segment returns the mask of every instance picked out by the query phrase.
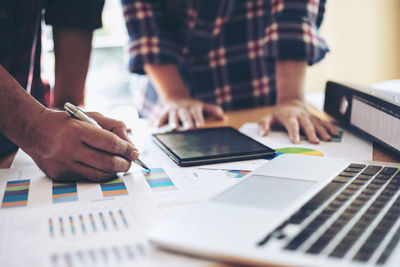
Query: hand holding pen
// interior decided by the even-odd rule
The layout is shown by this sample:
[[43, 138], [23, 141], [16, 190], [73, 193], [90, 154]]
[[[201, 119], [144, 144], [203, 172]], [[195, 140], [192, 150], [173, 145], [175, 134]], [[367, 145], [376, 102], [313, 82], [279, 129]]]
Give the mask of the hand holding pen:
[[74, 181], [83, 179], [97, 182], [115, 178], [117, 173], [121, 172], [125, 172], [129, 170], [133, 161], [137, 160], [139, 156], [139, 152], [127, 136], [127, 129], [123, 122], [111, 119], [104, 116], [99, 113], [89, 113], [93, 118], [103, 129], [97, 127], [91, 123], [72, 118], [68, 113], [45, 108], [41, 108], [30, 115], [30, 121], [26, 124], [22, 138], [18, 142], [19, 147], [27, 153], [33, 159], [40, 169], [44, 172], [52, 179], [59, 181]]
[[[92, 117], [83, 110], [80, 108], [72, 104], [67, 102], [64, 106], [65, 110], [74, 118], [80, 120], [85, 121], [95, 126], [96, 128], [103, 129]], [[151, 170], [138, 158], [133, 161], [137, 164], [137, 165], [147, 170]], [[130, 143], [131, 143], [125, 132], [116, 132], [116, 134], [122, 138]], [[125, 125], [121, 126], [123, 127], [118, 128], [127, 130], [126, 129]], [[124, 123], [116, 121], [111, 120], [115, 123]], [[116, 128], [118, 127], [114, 127], [111, 131]]]

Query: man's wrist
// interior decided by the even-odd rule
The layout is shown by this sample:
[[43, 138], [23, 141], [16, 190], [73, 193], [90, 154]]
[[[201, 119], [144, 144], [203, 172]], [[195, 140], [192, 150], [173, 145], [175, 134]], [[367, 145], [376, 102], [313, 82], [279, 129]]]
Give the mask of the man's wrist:
[[305, 82], [306, 65], [307, 65], [305, 61], [283, 60], [277, 60], [276, 63], [276, 75], [275, 73], [277, 95], [276, 102], [277, 104], [281, 103], [285, 103], [293, 101], [299, 102], [304, 102]]
[[291, 96], [277, 97], [276, 104], [289, 103], [304, 103], [305, 101], [304, 96], [302, 95], [293, 95]]
[[38, 138], [36, 137], [40, 128], [41, 123], [46, 120], [46, 115], [49, 111], [47, 108], [43, 107], [29, 114], [30, 115], [25, 122], [21, 128], [17, 129], [16, 138], [16, 144], [24, 150], [35, 150], [36, 146], [39, 142]]
[[168, 93], [164, 93], [162, 97], [163, 101], [167, 102], [172, 101], [180, 100], [184, 99], [188, 99], [192, 97], [190, 95], [188, 91], [189, 90], [183, 89]]

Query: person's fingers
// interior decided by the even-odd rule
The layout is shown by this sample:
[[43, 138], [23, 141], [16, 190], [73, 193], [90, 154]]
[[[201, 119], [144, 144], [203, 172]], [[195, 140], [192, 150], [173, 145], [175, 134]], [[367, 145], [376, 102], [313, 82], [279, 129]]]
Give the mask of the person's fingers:
[[339, 136], [339, 133], [337, 129], [332, 123], [322, 120], [320, 120], [320, 123], [327, 129], [330, 134], [330, 135], [335, 136]]
[[169, 125], [173, 130], [177, 129], [179, 125], [179, 121], [177, 113], [178, 112], [174, 109], [173, 109], [169, 111], [168, 120]]
[[322, 124], [320, 119], [316, 118], [312, 118], [312, 122], [317, 133], [320, 138], [325, 141], [330, 141], [331, 139], [331, 137], [327, 130]]
[[271, 114], [269, 114], [265, 116], [258, 122], [258, 132], [260, 136], [265, 136], [269, 133], [271, 126], [273, 122], [273, 115]]
[[302, 129], [305, 134], [307, 139], [310, 143], [317, 144], [319, 143], [319, 140], [316, 134], [314, 126], [308, 116], [300, 116], [299, 119], [300, 125]]
[[189, 112], [186, 108], [180, 108], [178, 109], [178, 113], [179, 119], [180, 119], [182, 123], [183, 129], [192, 129], [194, 128], [194, 124], [191, 116]]
[[204, 103], [203, 108], [205, 114], [207, 114], [211, 115], [211, 116], [221, 120], [224, 119], [224, 112], [222, 108], [218, 106], [210, 104]]
[[114, 133], [124, 140], [132, 144], [133, 146], [133, 144], [129, 137], [127, 136], [133, 131], [130, 129], [128, 129], [125, 123], [121, 121], [112, 119], [104, 116], [101, 114], [97, 112], [90, 112], [90, 114], [99, 124], [103, 129], [105, 129]]
[[169, 116], [169, 110], [167, 109], [165, 109], [162, 113], [159, 119], [158, 119], [156, 123], [157, 127], [160, 127], [166, 124], [167, 122], [167, 120]]
[[291, 117], [287, 117], [281, 120], [281, 122], [284, 126], [288, 132], [288, 134], [292, 142], [296, 144], [300, 142], [299, 125], [299, 123], [296, 117], [290, 116]]
[[137, 159], [139, 155], [138, 150], [130, 143], [122, 139], [113, 133], [103, 129], [99, 129], [92, 127], [85, 127], [81, 132], [80, 138], [83, 142], [91, 147], [113, 154], [120, 155], [127, 159], [132, 161]]
[[87, 146], [82, 146], [82, 149], [79, 150], [79, 153], [74, 153], [74, 161], [80, 162], [88, 166], [104, 172], [110, 173], [123, 172], [128, 171], [131, 165], [131, 162], [120, 156], [115, 155], [100, 151]]
[[195, 123], [196, 128], [197, 127], [200, 127], [204, 125], [205, 123], [204, 117], [203, 114], [203, 110], [201, 106], [195, 106], [197, 107], [190, 108], [190, 112]]

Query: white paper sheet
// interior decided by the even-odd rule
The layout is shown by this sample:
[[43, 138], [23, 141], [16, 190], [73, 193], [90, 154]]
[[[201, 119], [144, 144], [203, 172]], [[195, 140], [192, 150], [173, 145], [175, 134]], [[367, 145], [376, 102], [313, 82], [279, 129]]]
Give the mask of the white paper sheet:
[[291, 143], [287, 133], [283, 131], [271, 131], [266, 137], [260, 137], [257, 132], [258, 126], [256, 123], [245, 123], [240, 129], [241, 132], [266, 145], [274, 149], [291, 148], [305, 148], [315, 152], [315, 154], [322, 154], [326, 156], [348, 158], [358, 160], [372, 160], [373, 150], [372, 143], [358, 137], [347, 131], [343, 130], [343, 135], [340, 142], [326, 142], [322, 141], [317, 145], [311, 144], [307, 141], [303, 140], [298, 144]]
[[[11, 169], [0, 170], [0, 237], [0, 266], [26, 266], [26, 262], [30, 262], [34, 266], [133, 266], [216, 266], [213, 262], [165, 252], [150, 246], [146, 239], [146, 233], [164, 218], [184, 209], [189, 208], [204, 200], [217, 194], [240, 180], [227, 175], [227, 168], [234, 168], [230, 165], [220, 166], [213, 170], [204, 170], [197, 168], [180, 168], [151, 141], [150, 134], [151, 130], [144, 121], [138, 121], [133, 129], [132, 139], [141, 152], [141, 159], [152, 168], [162, 168], [165, 173], [175, 186], [175, 190], [155, 190], [145, 177], [142, 169], [133, 163], [129, 172], [119, 174], [129, 194], [119, 196], [105, 197], [99, 183], [76, 182], [76, 200], [55, 203], [53, 182], [42, 173], [27, 154], [20, 150], [17, 154]], [[21, 179], [30, 180], [27, 203], [24, 207], [1, 208], [1, 205], [8, 180], [16, 181]], [[254, 169], [256, 164], [244, 163], [245, 169]], [[122, 209], [128, 228], [125, 224], [120, 214]]]

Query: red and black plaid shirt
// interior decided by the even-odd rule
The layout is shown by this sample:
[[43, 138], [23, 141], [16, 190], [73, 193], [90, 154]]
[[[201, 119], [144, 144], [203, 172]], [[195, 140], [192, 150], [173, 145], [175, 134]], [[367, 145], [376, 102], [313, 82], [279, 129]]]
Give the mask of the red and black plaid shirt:
[[[329, 48], [318, 31], [325, 9], [325, 0], [164, 0], [122, 0], [127, 27], [130, 35], [130, 68], [132, 72], [143, 73], [143, 64], [176, 64], [185, 83], [194, 98], [219, 105], [225, 109], [238, 109], [273, 104], [275, 100], [275, 59], [284, 59], [303, 60], [312, 64], [322, 59]], [[138, 88], [135, 99], [143, 116], [156, 105], [158, 98], [150, 83], [146, 87]]]
[[[101, 26], [101, 14], [104, 3], [104, 0], [0, 0], [0, 63], [19, 83], [24, 88], [34, 96], [37, 100], [46, 105], [50, 104], [50, 88], [48, 84], [42, 83], [40, 65], [41, 43], [41, 24], [43, 17], [47, 23], [55, 26], [88, 30], [93, 30]], [[12, 145], [0, 134], [0, 154], [7, 152]]]

